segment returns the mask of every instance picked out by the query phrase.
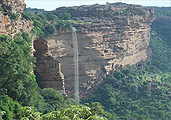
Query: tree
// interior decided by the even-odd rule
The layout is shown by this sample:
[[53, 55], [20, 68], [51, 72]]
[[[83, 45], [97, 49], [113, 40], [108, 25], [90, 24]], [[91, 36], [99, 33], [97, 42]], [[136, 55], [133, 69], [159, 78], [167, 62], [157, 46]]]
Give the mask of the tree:
[[41, 113], [34, 111], [36, 110], [32, 107], [21, 107], [18, 111], [17, 116], [19, 120], [40, 120], [40, 115]]
[[77, 105], [73, 105], [69, 107], [64, 109], [60, 109], [57, 111], [52, 112], [48, 114], [42, 115], [41, 119], [44, 120], [108, 120], [104, 117], [100, 116], [98, 112], [96, 114], [95, 110], [94, 112], [92, 112], [93, 110], [89, 107], [84, 105], [80, 105], [76, 106]]
[[49, 24], [45, 27], [46, 33], [47, 35], [52, 34], [56, 32], [56, 29], [54, 25], [53, 24]]
[[13, 101], [12, 98], [11, 98], [6, 95], [1, 95], [0, 98], [0, 119], [3, 118], [5, 120], [9, 120], [16, 119], [16, 114], [20, 108], [21, 107], [22, 107], [17, 101]]
[[59, 91], [56, 90], [52, 88], [45, 88], [41, 90], [40, 91], [41, 96], [42, 95], [45, 100], [46, 103], [48, 103], [56, 110], [60, 108], [65, 106], [64, 103], [64, 95], [60, 94]]
[[55, 15], [51, 13], [47, 13], [49, 14], [46, 14], [46, 19], [52, 23], [53, 24], [56, 20], [56, 22], [59, 21], [59, 18]]
[[13, 99], [18, 101], [24, 105], [28, 104], [29, 101], [31, 97], [35, 92], [38, 87], [36, 82], [35, 75], [30, 72], [33, 70], [35, 58], [32, 56], [31, 51], [30, 43], [31, 41], [28, 34], [26, 34], [22, 33], [24, 34], [19, 34], [14, 37], [14, 41], [10, 39], [6, 36], [2, 35], [0, 35], [0, 51], [1, 49], [0, 58], [0, 86], [1, 90], [4, 89], [6, 89], [8, 95], [13, 98]]

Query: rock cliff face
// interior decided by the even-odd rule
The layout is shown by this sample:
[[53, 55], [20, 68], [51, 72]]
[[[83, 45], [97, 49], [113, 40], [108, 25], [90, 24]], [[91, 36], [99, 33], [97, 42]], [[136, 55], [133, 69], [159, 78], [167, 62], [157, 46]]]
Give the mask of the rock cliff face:
[[[103, 80], [110, 72], [123, 68], [127, 65], [135, 65], [140, 62], [146, 61], [148, 58], [148, 49], [150, 38], [150, 26], [153, 20], [154, 16], [154, 10], [140, 6], [118, 3], [111, 5], [98, 5], [86, 6], [68, 7], [64, 7], [56, 9], [57, 14], [58, 13], [68, 12], [72, 14], [72, 19], [78, 21], [83, 24], [75, 25], [74, 26], [77, 30], [77, 35], [79, 50], [79, 60], [80, 82], [80, 93], [81, 97], [87, 96], [89, 91], [101, 84]], [[68, 95], [72, 95], [74, 91], [74, 72], [73, 57], [73, 53], [72, 32], [59, 32], [55, 34], [50, 36], [46, 42], [45, 42], [48, 56], [53, 58], [54, 60], [58, 60], [61, 64], [61, 70], [64, 75], [66, 91]], [[49, 57], [49, 61], [47, 58], [47, 62], [38, 61], [37, 65], [38, 64], [44, 64], [45, 67], [50, 61]], [[48, 79], [48, 75], [46, 71], [42, 77], [46, 75]], [[48, 80], [44, 80], [42, 84], [43, 84]], [[47, 57], [44, 55], [40, 58]], [[57, 78], [57, 72], [56, 75]]]
[[34, 47], [36, 52], [35, 53], [35, 57], [37, 58], [36, 67], [36, 72], [35, 70], [36, 75], [40, 77], [41, 81], [40, 82], [41, 87], [44, 88], [53, 88], [59, 90], [61, 93], [66, 94], [65, 92], [64, 81], [64, 76], [62, 72], [61, 71], [61, 67], [59, 61], [53, 57], [54, 56], [49, 55], [48, 50], [48, 43], [44, 38], [40, 36], [37, 40], [34, 41]]
[[25, 20], [25, 19], [21, 17], [21, 13], [23, 13], [24, 9], [26, 6], [25, 2], [23, 1], [25, 0], [0, 0], [0, 7], [4, 9], [1, 11], [0, 12], [0, 34], [8, 35], [13, 38], [13, 36], [23, 30], [23, 31], [28, 32], [30, 32], [33, 26], [33, 22], [31, 21]]

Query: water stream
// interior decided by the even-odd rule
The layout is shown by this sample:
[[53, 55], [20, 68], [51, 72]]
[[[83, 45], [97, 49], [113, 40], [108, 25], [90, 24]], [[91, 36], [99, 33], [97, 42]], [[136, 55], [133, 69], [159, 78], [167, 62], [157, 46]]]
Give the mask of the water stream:
[[74, 97], [75, 101], [79, 102], [79, 63], [78, 48], [77, 38], [76, 31], [76, 30], [73, 26], [72, 28], [72, 33], [73, 45], [74, 59], [74, 67], [75, 81], [75, 92]]

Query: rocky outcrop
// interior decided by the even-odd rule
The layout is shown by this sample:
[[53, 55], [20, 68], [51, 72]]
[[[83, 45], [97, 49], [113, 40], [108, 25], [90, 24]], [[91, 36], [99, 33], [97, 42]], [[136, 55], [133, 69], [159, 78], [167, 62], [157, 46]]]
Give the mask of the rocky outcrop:
[[[72, 16], [72, 20], [80, 21], [78, 22], [82, 24], [73, 25], [77, 30], [79, 57], [80, 84], [80, 93], [81, 97], [87, 96], [88, 92], [102, 83], [104, 78], [111, 72], [125, 67], [127, 65], [136, 65], [137, 63], [146, 61], [148, 58], [148, 49], [150, 38], [150, 26], [153, 20], [154, 16], [154, 11], [155, 10], [141, 6], [118, 3], [111, 5], [98, 5], [86, 6], [68, 7], [64, 7], [56, 9], [57, 14], [65, 12], [69, 12]], [[47, 48], [47, 54], [52, 57], [56, 60], [60, 61], [61, 65], [61, 70], [64, 75], [65, 81], [65, 85], [66, 91], [68, 95], [72, 95], [74, 91], [74, 70], [73, 53], [72, 32], [66, 32], [58, 33], [60, 32], [50, 36], [46, 42]]]
[[40, 87], [45, 88], [53, 88], [59, 90], [61, 93], [66, 94], [65, 92], [64, 81], [64, 76], [62, 72], [61, 71], [61, 66], [58, 60], [48, 54], [48, 47], [47, 42], [44, 38], [40, 36], [37, 40], [34, 41], [34, 47], [36, 52], [34, 53], [36, 58], [37, 58], [36, 66], [36, 70], [35, 72], [38, 77], [40, 77]]
[[4, 9], [1, 11], [0, 12], [0, 34], [8, 35], [9, 36], [13, 38], [15, 34], [19, 33], [21, 31], [30, 32], [33, 27], [33, 22], [31, 21], [29, 21], [21, 17], [21, 13], [23, 13], [24, 9], [26, 6], [25, 2], [23, 1], [25, 0], [0, 0], [0, 7]]

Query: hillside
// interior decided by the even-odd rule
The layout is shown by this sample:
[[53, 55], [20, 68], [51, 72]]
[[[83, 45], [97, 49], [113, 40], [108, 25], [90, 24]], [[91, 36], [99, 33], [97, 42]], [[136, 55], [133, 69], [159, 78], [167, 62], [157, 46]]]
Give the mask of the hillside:
[[[97, 5], [70, 7], [62, 7], [53, 11], [45, 12], [44, 10], [34, 9], [24, 9], [26, 6], [24, 0], [0, 0], [0, 120], [93, 120], [171, 120], [171, 62], [170, 31], [171, 15], [170, 8], [156, 7], [153, 8], [136, 5], [131, 5], [122, 3], [118, 3], [103, 5]], [[80, 80], [80, 92], [81, 102], [79, 103], [73, 99], [74, 87], [74, 67], [73, 56], [72, 27], [76, 29], [77, 38], [78, 40]]]
[[[110, 114], [104, 111], [102, 106], [98, 103], [94, 103], [82, 105], [76, 102], [72, 99], [65, 96], [58, 91], [52, 88], [40, 89], [38, 86], [38, 80], [33, 72], [34, 71], [36, 59], [33, 55], [33, 41], [43, 34], [47, 37], [50, 34], [54, 33], [55, 29], [54, 25], [50, 24], [50, 20], [48, 21], [44, 20], [44, 23], [40, 23], [37, 19], [41, 20], [39, 15], [35, 15], [30, 13], [23, 13], [25, 6], [24, 0], [0, 0], [0, 37], [0, 100], [0, 120], [48, 120], [52, 119], [59, 120], [82, 119], [106, 120], [106, 117], [110, 116]], [[47, 13], [45, 17], [49, 18]], [[38, 25], [43, 24], [43, 27]]]

